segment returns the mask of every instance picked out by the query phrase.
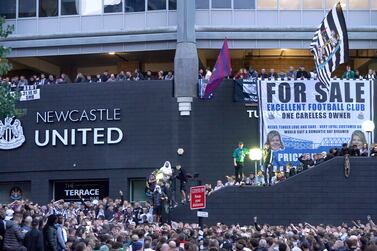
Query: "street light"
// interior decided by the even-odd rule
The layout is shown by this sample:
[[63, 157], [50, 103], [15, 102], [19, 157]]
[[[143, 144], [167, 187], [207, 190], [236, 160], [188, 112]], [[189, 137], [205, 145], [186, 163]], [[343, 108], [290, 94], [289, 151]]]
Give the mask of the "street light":
[[367, 120], [362, 123], [362, 127], [363, 131], [367, 132], [368, 138], [368, 157], [370, 157], [370, 153], [371, 141], [372, 141], [371, 139], [371, 135], [375, 128], [375, 126], [374, 122], [370, 120]]
[[250, 159], [256, 161], [254, 162], [255, 164], [255, 180], [257, 176], [257, 162], [261, 160], [262, 158], [262, 150], [258, 148], [253, 148], [255, 149], [250, 149], [249, 152], [249, 157]]

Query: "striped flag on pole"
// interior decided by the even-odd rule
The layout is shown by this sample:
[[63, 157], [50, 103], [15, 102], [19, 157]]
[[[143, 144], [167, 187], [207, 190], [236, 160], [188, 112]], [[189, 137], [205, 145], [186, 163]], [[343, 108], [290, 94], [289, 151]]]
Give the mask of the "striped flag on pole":
[[229, 50], [228, 46], [227, 39], [225, 38], [222, 49], [221, 48], [220, 54], [219, 54], [214, 68], [210, 79], [206, 87], [204, 95], [205, 98], [209, 98], [215, 89], [219, 86], [223, 79], [231, 74], [231, 63]]
[[318, 79], [329, 88], [331, 78], [331, 74], [339, 65], [348, 61], [349, 54], [348, 38], [346, 25], [340, 2], [338, 2], [329, 12], [316, 31], [312, 40], [311, 47], [311, 51], [314, 56], [314, 61], [315, 61]]

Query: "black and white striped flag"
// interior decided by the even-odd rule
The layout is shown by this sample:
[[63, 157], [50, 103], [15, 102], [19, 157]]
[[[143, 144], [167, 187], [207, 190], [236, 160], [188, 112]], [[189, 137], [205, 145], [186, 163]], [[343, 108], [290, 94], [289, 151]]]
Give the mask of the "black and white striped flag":
[[311, 47], [311, 51], [314, 56], [314, 61], [315, 61], [318, 79], [329, 88], [331, 78], [331, 74], [339, 65], [348, 61], [349, 54], [348, 38], [346, 25], [340, 2], [338, 2], [327, 15], [322, 22], [316, 31], [312, 40]]

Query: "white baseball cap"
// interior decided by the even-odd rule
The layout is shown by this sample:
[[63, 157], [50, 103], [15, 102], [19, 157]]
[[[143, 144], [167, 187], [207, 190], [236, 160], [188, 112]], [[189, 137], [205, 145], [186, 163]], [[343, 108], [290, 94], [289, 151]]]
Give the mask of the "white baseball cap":
[[5, 220], [11, 220], [13, 217], [14, 211], [11, 209], [7, 209], [6, 212]]

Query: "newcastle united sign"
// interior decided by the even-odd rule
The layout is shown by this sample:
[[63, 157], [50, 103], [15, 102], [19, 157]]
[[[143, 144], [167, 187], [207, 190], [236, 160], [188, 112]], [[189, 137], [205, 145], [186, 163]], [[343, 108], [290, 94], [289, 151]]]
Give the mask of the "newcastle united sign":
[[[35, 130], [35, 143], [37, 146], [42, 147], [49, 145], [55, 146], [59, 144], [66, 145], [87, 145], [90, 138], [94, 145], [112, 144], [116, 144], [122, 141], [123, 137], [123, 133], [121, 129], [117, 127], [100, 127], [96, 128], [90, 127], [85, 127], [81, 128], [68, 128], [61, 130], [54, 129], [40, 130]], [[54, 111], [36, 112], [36, 124], [53, 124], [60, 123], [79, 124], [82, 122], [87, 122], [94, 123], [100, 121], [111, 122], [120, 121], [121, 108], [110, 109], [96, 108], [95, 109], [83, 110], [76, 110]]]
[[[63, 145], [63, 146], [74, 145], [86, 145], [90, 144], [97, 145], [111, 145], [120, 143], [124, 137], [123, 130], [117, 126], [121, 118], [121, 108], [109, 109], [105, 108], [79, 109], [57, 111], [53, 110], [43, 111], [36, 111], [35, 115], [35, 124], [30, 124], [30, 119], [28, 124], [24, 126], [33, 128], [33, 136], [29, 135], [28, 137], [34, 137], [34, 144], [39, 147]], [[0, 150], [10, 150], [18, 148], [24, 143], [26, 139], [20, 119], [6, 117], [3, 123], [0, 119]]]

